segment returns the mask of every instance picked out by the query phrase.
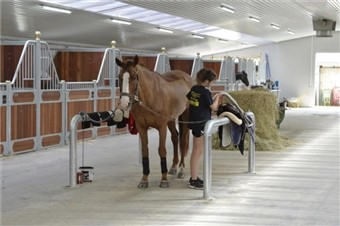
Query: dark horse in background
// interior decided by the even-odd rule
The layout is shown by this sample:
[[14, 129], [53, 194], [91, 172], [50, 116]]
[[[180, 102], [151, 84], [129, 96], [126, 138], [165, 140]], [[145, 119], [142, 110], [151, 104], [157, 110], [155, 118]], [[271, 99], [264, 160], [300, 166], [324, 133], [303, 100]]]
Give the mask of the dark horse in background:
[[[169, 183], [167, 177], [168, 172], [166, 154], [167, 154], [166, 145], [167, 127], [170, 130], [174, 153], [172, 166], [169, 173], [177, 174], [177, 165], [179, 161], [178, 154], [178, 142], [180, 138], [180, 145], [181, 159], [179, 165], [181, 170], [177, 177], [184, 178], [184, 169], [185, 165], [184, 160], [189, 148], [189, 130], [186, 123], [180, 123], [188, 120], [188, 108], [186, 95], [194, 84], [194, 82], [190, 75], [178, 70], [171, 71], [161, 75], [156, 72], [151, 71], [143, 66], [138, 64], [138, 56], [136, 55], [133, 60], [130, 59], [123, 62], [116, 58], [116, 64], [122, 68], [119, 74], [119, 82], [121, 93], [121, 107], [126, 108], [131, 107], [131, 112], [135, 119], [136, 127], [140, 135], [142, 148], [142, 155], [143, 175], [138, 187], [143, 188], [148, 188], [148, 177], [150, 172], [149, 161], [148, 134], [148, 129], [152, 127], [158, 130], [159, 136], [159, 145], [158, 152], [160, 157], [161, 173], [161, 178], [160, 187], [169, 187]], [[176, 127], [176, 120], [179, 119], [179, 135]]]
[[235, 78], [236, 76], [236, 80], [235, 81], [241, 80], [248, 88], [249, 84], [249, 81], [247, 76], [248, 76], [246, 72], [244, 71], [236, 73]]

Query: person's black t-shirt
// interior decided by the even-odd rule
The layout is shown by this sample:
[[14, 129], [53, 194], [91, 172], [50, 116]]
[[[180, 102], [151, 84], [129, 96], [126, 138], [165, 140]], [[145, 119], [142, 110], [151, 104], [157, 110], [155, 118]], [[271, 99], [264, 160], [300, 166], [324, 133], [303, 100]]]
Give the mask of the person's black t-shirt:
[[[200, 85], [196, 85], [192, 87], [190, 91], [187, 95], [187, 97], [189, 101], [189, 121], [188, 128], [191, 129], [197, 128], [197, 126], [202, 127], [204, 127], [205, 123], [209, 120], [211, 119], [211, 110], [210, 105], [214, 104], [213, 103], [213, 99], [212, 99], [210, 90]], [[202, 122], [200, 123], [197, 122]]]

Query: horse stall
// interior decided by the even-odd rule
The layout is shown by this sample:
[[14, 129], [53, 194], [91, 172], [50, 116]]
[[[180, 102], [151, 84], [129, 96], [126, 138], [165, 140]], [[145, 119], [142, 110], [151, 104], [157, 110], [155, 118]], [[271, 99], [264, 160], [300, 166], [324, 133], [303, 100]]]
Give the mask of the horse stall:
[[[8, 155], [38, 150], [57, 145], [63, 145], [68, 144], [70, 119], [81, 111], [88, 112], [104, 111], [112, 109], [116, 106], [116, 96], [119, 95], [116, 83], [117, 66], [113, 63], [116, 57], [120, 57], [120, 53], [113, 43], [112, 48], [103, 49], [91, 49], [91, 52], [62, 51], [56, 53], [52, 51], [47, 43], [41, 40], [38, 33], [36, 39], [1, 46], [3, 55], [1, 65], [2, 80], [0, 84], [1, 99], [0, 103], [1, 121], [1, 135], [0, 145], [1, 155]], [[98, 127], [94, 127], [78, 132], [78, 139], [86, 139], [126, 132], [126, 128], [120, 129], [112, 128], [102, 124]]]

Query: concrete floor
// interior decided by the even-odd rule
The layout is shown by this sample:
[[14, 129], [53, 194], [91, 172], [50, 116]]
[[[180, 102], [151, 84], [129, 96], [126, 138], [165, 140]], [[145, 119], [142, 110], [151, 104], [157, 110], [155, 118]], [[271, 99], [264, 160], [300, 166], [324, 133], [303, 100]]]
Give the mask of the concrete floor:
[[[150, 155], [151, 171], [149, 188], [145, 190], [137, 189], [137, 185], [142, 175], [142, 166], [137, 164], [138, 137], [128, 134], [97, 139], [85, 142], [85, 165], [94, 166], [94, 181], [85, 183], [78, 188], [71, 189], [66, 187], [69, 183], [69, 147], [65, 146], [46, 149], [42, 151], [1, 158], [2, 167], [1, 220], [2, 225], [212, 225], [339, 225], [339, 108], [327, 107], [288, 109], [280, 130], [283, 135], [295, 139], [295, 144], [283, 150], [274, 150], [270, 152], [256, 152], [256, 174], [247, 174], [247, 153], [242, 157], [239, 152], [221, 151], [213, 151], [212, 191], [214, 200], [203, 200], [203, 191], [188, 189], [187, 180], [169, 177], [171, 182], [170, 188], [159, 188], [160, 170], [155, 130], [150, 130]], [[170, 142], [168, 138], [168, 167], [172, 156]], [[81, 141], [78, 145], [79, 154], [81, 154], [82, 144]], [[185, 161], [189, 166], [189, 157]], [[79, 165], [81, 162], [81, 155], [79, 155]]]

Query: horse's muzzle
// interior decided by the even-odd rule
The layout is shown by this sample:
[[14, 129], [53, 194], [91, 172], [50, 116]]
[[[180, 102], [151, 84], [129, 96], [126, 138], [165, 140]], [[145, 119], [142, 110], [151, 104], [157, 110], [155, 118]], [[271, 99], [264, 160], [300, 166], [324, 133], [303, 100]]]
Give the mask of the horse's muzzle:
[[128, 93], [123, 93], [125, 92], [121, 93], [120, 100], [120, 104], [122, 108], [126, 110], [130, 110], [131, 106], [131, 95]]

